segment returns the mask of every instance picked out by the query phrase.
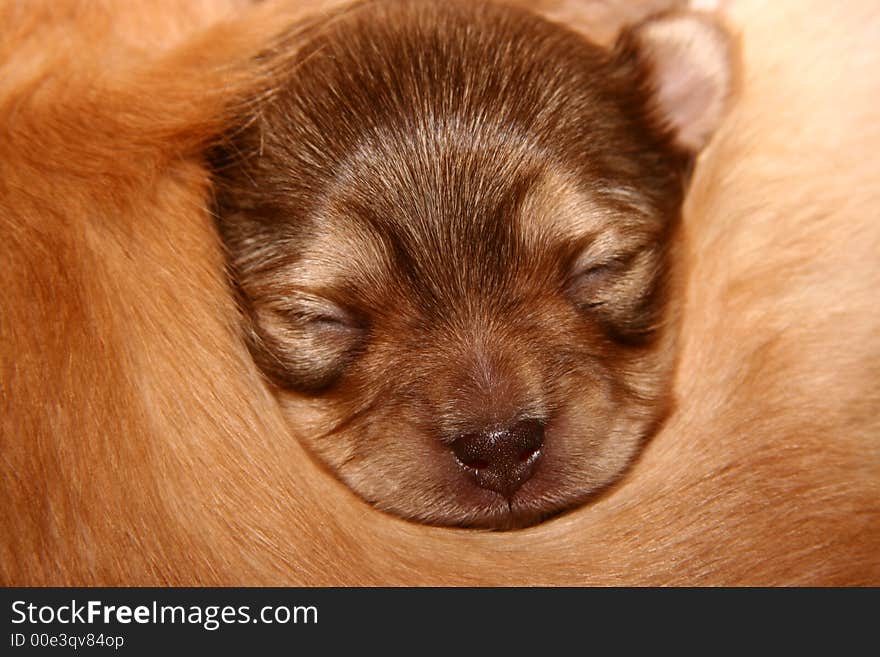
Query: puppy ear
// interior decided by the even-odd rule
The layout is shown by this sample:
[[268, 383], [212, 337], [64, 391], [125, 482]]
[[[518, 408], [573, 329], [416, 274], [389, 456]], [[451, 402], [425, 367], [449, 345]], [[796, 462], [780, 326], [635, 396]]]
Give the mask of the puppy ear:
[[652, 95], [654, 117], [672, 133], [674, 143], [692, 154], [699, 152], [706, 144], [721, 122], [732, 86], [732, 48], [730, 38], [724, 30], [706, 14], [684, 12], [660, 15], [646, 20], [624, 31], [617, 44], [617, 53], [638, 67]]

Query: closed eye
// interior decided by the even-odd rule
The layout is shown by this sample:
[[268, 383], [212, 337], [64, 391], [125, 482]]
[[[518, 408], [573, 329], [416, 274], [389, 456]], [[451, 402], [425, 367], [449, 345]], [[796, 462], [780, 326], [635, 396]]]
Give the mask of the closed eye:
[[362, 327], [347, 319], [341, 319], [337, 317], [325, 316], [302, 316], [294, 320], [300, 323], [303, 329], [309, 331], [322, 334], [329, 338], [336, 336], [340, 339], [351, 336], [353, 337], [361, 332]]
[[264, 368], [268, 366], [276, 382], [283, 387], [308, 392], [317, 392], [334, 384], [365, 346], [367, 337], [365, 327], [352, 312], [325, 298], [296, 292], [255, 308], [255, 323], [260, 339], [259, 346], [265, 353], [261, 355]]
[[566, 292], [578, 308], [593, 308], [603, 305], [609, 300], [606, 293], [621, 274], [625, 272], [629, 258], [620, 258], [592, 264], [580, 269], [569, 278], [566, 284]]
[[342, 317], [333, 315], [317, 315], [312, 313], [294, 311], [287, 314], [294, 321], [309, 324], [315, 327], [322, 328], [327, 328], [352, 329], [357, 328], [352, 320], [346, 317]]
[[353, 313], [326, 299], [311, 295], [304, 295], [300, 294], [290, 299], [279, 308], [282, 314], [291, 322], [307, 329], [333, 331], [340, 331], [353, 332], [361, 330], [363, 327]]

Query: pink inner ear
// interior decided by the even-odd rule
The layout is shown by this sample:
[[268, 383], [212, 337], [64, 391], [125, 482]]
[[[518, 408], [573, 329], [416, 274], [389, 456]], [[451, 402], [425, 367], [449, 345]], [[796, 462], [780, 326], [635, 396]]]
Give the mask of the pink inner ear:
[[656, 94], [656, 108], [663, 121], [672, 128], [677, 144], [695, 153], [703, 148], [720, 123], [731, 87], [731, 67], [729, 42], [725, 33], [711, 21], [696, 14], [681, 14], [664, 17], [650, 21], [637, 28], [637, 39], [641, 59], [648, 69]]

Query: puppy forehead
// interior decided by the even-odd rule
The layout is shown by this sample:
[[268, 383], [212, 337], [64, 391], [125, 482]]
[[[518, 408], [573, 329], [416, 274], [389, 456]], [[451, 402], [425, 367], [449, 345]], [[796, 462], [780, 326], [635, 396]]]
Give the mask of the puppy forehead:
[[596, 179], [580, 180], [575, 176], [548, 168], [529, 189], [518, 212], [519, 231], [524, 244], [533, 251], [545, 249], [552, 244], [564, 245], [591, 244], [591, 250], [606, 252], [638, 245], [662, 227], [662, 219], [643, 194], [636, 187], [621, 183], [611, 184]]
[[[661, 224], [654, 210], [637, 189], [619, 185], [613, 187], [582, 183], [574, 178], [548, 168], [532, 178], [523, 193], [501, 184], [494, 188], [499, 198], [472, 203], [462, 198], [459, 204], [469, 210], [453, 218], [439, 206], [432, 217], [408, 208], [389, 209], [380, 216], [365, 216], [357, 208], [342, 202], [329, 201], [301, 237], [300, 257], [290, 264], [288, 272], [305, 285], [318, 286], [354, 276], [367, 283], [392, 275], [398, 263], [392, 244], [407, 243], [422, 262], [445, 261], [448, 265], [467, 267], [466, 259], [476, 257], [479, 251], [460, 248], [463, 241], [485, 240], [489, 249], [505, 247], [497, 240], [516, 241], [527, 254], [539, 256], [568, 251], [573, 245], [590, 244], [589, 250], [598, 254], [637, 246], [653, 235]], [[508, 223], [510, 230], [497, 231], [493, 224]], [[500, 207], [505, 209], [488, 221], [486, 215]], [[452, 190], [460, 196], [469, 195], [468, 188]], [[503, 260], [494, 266], [505, 267]]]
[[386, 272], [390, 263], [382, 236], [366, 224], [350, 214], [328, 212], [314, 218], [310, 225], [297, 235], [297, 257], [290, 260], [284, 268], [285, 275], [299, 286], [313, 290], [332, 288], [353, 278], [365, 281], [373, 280]]

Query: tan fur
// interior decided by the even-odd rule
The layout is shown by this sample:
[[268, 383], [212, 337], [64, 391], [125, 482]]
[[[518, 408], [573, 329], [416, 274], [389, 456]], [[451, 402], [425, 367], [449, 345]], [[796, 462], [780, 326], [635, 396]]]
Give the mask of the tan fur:
[[686, 217], [689, 273], [677, 391], [680, 406], [623, 481], [594, 504], [529, 530], [503, 534], [431, 528], [401, 522], [366, 506], [311, 461], [288, 435], [282, 416], [234, 332], [234, 308], [222, 276], [222, 255], [204, 206], [207, 180], [197, 156], [202, 140], [215, 131], [226, 96], [207, 93], [221, 81], [246, 93], [249, 77], [236, 68], [279, 22], [271, 5], [232, 25], [218, 25], [177, 51], [171, 46], [225, 14], [212, 4], [182, 14], [178, 3], [113, 6], [118, 15], [89, 2], [10, 3], [0, 8], [0, 440], [3, 509], [0, 516], [0, 584], [880, 584], [880, 348], [878, 180], [880, 81], [868, 73], [880, 67], [875, 3], [743, 2], [732, 5], [732, 24], [743, 32], [742, 98], [698, 166]]

